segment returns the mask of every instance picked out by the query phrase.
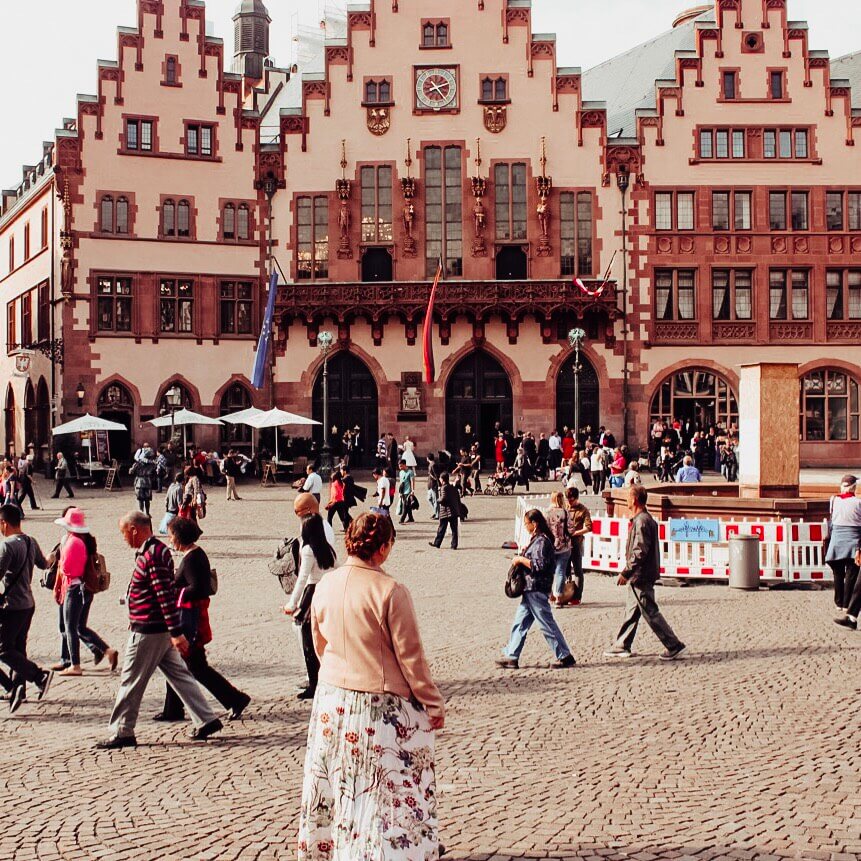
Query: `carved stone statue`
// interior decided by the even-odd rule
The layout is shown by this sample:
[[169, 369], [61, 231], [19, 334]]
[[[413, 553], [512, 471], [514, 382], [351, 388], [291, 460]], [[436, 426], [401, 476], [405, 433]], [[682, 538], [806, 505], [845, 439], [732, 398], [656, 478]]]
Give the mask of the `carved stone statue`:
[[408, 200], [405, 204], [403, 212], [403, 220], [407, 240], [413, 240], [413, 229], [415, 217], [415, 208], [413, 202]]
[[546, 238], [549, 237], [549, 229], [550, 215], [546, 199], [541, 199], [537, 208], [537, 215], [541, 229], [542, 237]]
[[482, 237], [483, 235], [486, 224], [486, 211], [483, 205], [481, 198], [475, 198], [474, 216], [475, 232], [477, 237]]
[[342, 202], [339, 213], [339, 225], [342, 236], [348, 236], [351, 225], [351, 216], [349, 208], [346, 202]]

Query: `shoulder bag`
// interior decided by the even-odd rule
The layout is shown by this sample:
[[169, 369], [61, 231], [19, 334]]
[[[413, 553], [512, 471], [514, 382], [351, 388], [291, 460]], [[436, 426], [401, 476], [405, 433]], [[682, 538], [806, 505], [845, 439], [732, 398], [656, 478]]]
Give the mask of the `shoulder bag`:
[[96, 594], [105, 591], [110, 587], [111, 575], [107, 568], [104, 556], [99, 553], [89, 554], [83, 577], [83, 583], [86, 590], [92, 594]]
[[506, 596], [513, 599], [520, 598], [524, 593], [526, 586], [526, 573], [527, 569], [521, 563], [516, 563], [511, 566], [506, 577], [504, 589]]

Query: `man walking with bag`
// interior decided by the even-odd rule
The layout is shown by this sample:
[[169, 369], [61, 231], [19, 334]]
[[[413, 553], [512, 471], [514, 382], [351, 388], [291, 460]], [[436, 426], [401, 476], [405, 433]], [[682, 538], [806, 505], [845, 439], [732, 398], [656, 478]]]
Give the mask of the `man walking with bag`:
[[619, 631], [613, 646], [604, 652], [604, 657], [621, 658], [631, 658], [631, 650], [641, 615], [647, 623], [665, 647], [660, 659], [669, 661], [678, 658], [686, 647], [677, 637], [661, 613], [655, 600], [654, 587], [660, 575], [660, 554], [658, 525], [646, 508], [648, 493], [642, 485], [632, 485], [628, 495], [628, 504], [633, 513], [631, 520], [626, 551], [626, 566], [618, 580], [618, 585], [628, 587], [624, 621]]
[[29, 682], [37, 685], [39, 701], [47, 694], [54, 672], [40, 668], [27, 658], [27, 639], [35, 608], [31, 585], [34, 565], [47, 569], [48, 564], [37, 542], [22, 533], [20, 509], [14, 505], [2, 505], [0, 509], [0, 532], [5, 540], [0, 545], [0, 661], [12, 670], [11, 678], [0, 670], [0, 684], [10, 695], [10, 712], [16, 712], [25, 698], [25, 684]]
[[443, 472], [439, 479], [439, 524], [435, 540], [429, 543], [431, 547], [440, 548], [446, 532], [447, 528], [451, 530], [451, 549], [455, 551], [458, 547], [459, 533], [459, 523], [461, 503], [460, 496], [456, 487], [449, 483], [449, 473]]
[[120, 521], [119, 528], [127, 545], [135, 550], [135, 566], [128, 592], [128, 608], [130, 623], [130, 634], [121, 673], [121, 682], [110, 721], [110, 738], [95, 745], [100, 749], [116, 749], [137, 746], [135, 728], [143, 695], [155, 670], [159, 668], [192, 717], [194, 728], [190, 734], [191, 740], [204, 740], [223, 729], [223, 725], [208, 706], [199, 686], [181, 657], [189, 653], [190, 646], [183, 632], [178, 604], [172, 557], [167, 547], [153, 535], [151, 518], [141, 511], [127, 513]]

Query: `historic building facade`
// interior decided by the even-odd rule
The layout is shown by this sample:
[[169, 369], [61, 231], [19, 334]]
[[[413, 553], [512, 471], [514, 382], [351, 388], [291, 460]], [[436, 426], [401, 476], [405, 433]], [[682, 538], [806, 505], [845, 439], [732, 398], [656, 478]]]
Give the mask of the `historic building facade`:
[[[328, 361], [330, 426], [362, 428], [367, 447], [381, 430], [413, 438], [422, 452], [477, 437], [487, 446], [495, 426], [547, 430], [575, 421], [572, 328], [582, 328], [580, 424], [607, 424], [634, 444], [644, 443], [652, 418], [676, 416], [706, 423], [737, 420], [738, 367], [746, 361], [791, 361], [800, 364], [802, 459], [809, 464], [851, 463], [861, 455], [861, 263], [861, 109], [852, 105], [858, 56], [835, 62], [808, 46], [806, 27], [787, 18], [791, 0], [721, 0], [681, 16], [669, 33], [587, 72], [558, 65], [553, 35], [532, 33], [530, 3], [515, 0], [376, 0], [350, 9], [303, 52], [303, 65], [281, 71], [269, 62], [269, 15], [261, 0], [243, 0], [237, 12], [233, 67], [221, 41], [207, 36], [201, 0], [139, 0], [137, 27], [119, 30], [117, 62], [99, 66], [99, 94], [84, 99], [17, 190], [4, 192], [0, 244], [11, 265], [0, 281], [7, 307], [6, 447], [19, 449], [46, 436], [54, 394], [57, 420], [88, 410], [126, 422], [136, 437], [156, 437], [143, 422], [165, 410], [164, 392], [178, 382], [190, 407], [216, 416], [254, 403], [322, 416], [320, 331], [332, 331], [336, 346]], [[273, 358], [266, 385], [258, 393], [248, 384], [271, 265], [279, 269]], [[432, 331], [438, 375], [431, 385], [421, 379], [421, 327], [439, 260], [444, 266]]]

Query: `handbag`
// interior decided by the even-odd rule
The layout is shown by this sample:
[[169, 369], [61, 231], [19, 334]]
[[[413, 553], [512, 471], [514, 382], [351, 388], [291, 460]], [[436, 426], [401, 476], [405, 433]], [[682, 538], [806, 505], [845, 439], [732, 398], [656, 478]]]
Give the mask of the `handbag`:
[[217, 569], [211, 567], [210, 576], [210, 596], [217, 594], [218, 590], [218, 578]]
[[40, 585], [53, 592], [58, 574], [60, 553], [60, 544], [57, 544], [49, 555], [48, 559], [49, 565], [44, 571], [40, 580]]
[[410, 510], [415, 511], [419, 510], [419, 501], [415, 494], [411, 493], [408, 498], [408, 505]]
[[292, 616], [293, 621], [296, 626], [300, 627], [310, 620], [310, 614], [312, 602], [316, 587], [316, 584], [308, 584], [303, 591], [301, 598]]
[[520, 598], [524, 593], [526, 586], [526, 573], [527, 569], [521, 563], [516, 563], [511, 566], [506, 577], [504, 589], [506, 596], [513, 599]]
[[291, 595], [297, 581], [299, 565], [299, 541], [295, 538], [284, 538], [278, 546], [273, 556], [268, 563], [269, 572], [274, 576], [278, 577], [281, 587], [285, 594]]

